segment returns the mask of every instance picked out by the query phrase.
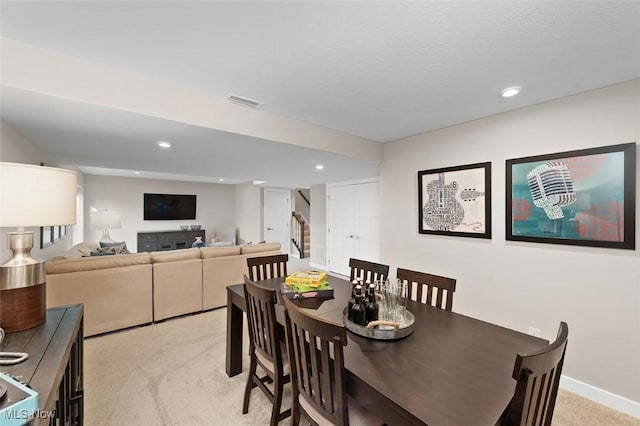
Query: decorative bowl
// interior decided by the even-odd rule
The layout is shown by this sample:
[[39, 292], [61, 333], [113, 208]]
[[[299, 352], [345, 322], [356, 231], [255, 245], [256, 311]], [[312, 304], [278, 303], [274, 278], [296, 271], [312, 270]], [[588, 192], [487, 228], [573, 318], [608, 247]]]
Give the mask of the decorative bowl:
[[189, 230], [189, 225], [181, 225], [180, 228], [180, 230], [185, 231]]
[[199, 230], [201, 229], [201, 225], [190, 225], [190, 229], [193, 230]]

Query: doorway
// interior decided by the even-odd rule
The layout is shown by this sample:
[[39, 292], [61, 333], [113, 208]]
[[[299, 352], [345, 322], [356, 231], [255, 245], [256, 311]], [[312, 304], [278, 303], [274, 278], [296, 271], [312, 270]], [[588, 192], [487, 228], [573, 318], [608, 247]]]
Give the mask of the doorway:
[[264, 188], [264, 231], [263, 229], [264, 240], [268, 242], [281, 242], [281, 252], [288, 254], [290, 251], [290, 225], [291, 217], [290, 194], [290, 190]]
[[338, 184], [328, 187], [328, 245], [329, 249], [327, 261], [329, 271], [348, 276], [351, 271], [348, 264], [351, 257], [375, 262], [379, 262], [379, 181], [370, 182], [347, 184]]

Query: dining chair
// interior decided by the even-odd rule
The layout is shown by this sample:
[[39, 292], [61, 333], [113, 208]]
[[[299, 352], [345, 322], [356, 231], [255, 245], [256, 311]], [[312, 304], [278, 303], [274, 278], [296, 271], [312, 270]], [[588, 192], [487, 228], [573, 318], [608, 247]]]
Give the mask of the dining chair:
[[357, 279], [361, 279], [364, 281], [369, 280], [372, 284], [379, 280], [384, 280], [388, 277], [389, 267], [388, 265], [381, 264], [358, 259], [350, 258], [349, 262], [350, 272], [350, 281]]
[[513, 378], [517, 381], [514, 395], [501, 417], [499, 424], [504, 426], [529, 425], [542, 425], [547, 426], [551, 425], [568, 339], [568, 325], [561, 321], [556, 340], [545, 348], [525, 354], [517, 354], [513, 374]]
[[293, 394], [292, 399], [292, 425], [299, 425], [302, 413], [316, 425], [328, 425], [347, 426], [351, 423], [358, 425], [381, 425], [381, 422], [355, 404], [349, 404], [347, 393], [347, 378], [344, 362], [343, 347], [348, 344], [345, 325], [324, 320], [307, 314], [297, 307], [294, 302], [282, 297], [285, 308], [286, 334], [290, 365]]
[[250, 280], [255, 281], [272, 278], [285, 277], [287, 276], [287, 270], [288, 254], [279, 254], [277, 255], [255, 257], [248, 257], [247, 262], [249, 277]]
[[[456, 287], [456, 279], [400, 268], [398, 268], [396, 272], [397, 279], [408, 282], [408, 293], [411, 299], [448, 311], [452, 311], [453, 298]], [[414, 288], [415, 290], [415, 298], [414, 295]]]
[[[282, 328], [277, 326], [275, 311], [275, 304], [277, 303], [276, 290], [261, 287], [244, 275], [244, 289], [247, 320], [250, 340], [250, 362], [249, 373], [245, 390], [243, 404], [243, 415], [248, 412], [251, 390], [256, 387], [260, 388], [273, 405], [270, 421], [271, 426], [276, 425], [291, 414], [291, 409], [280, 412], [282, 402], [284, 385], [290, 381], [290, 375], [283, 356], [282, 344], [284, 340]], [[260, 377], [256, 370], [259, 365], [266, 374]], [[273, 382], [273, 393], [265, 384]]]

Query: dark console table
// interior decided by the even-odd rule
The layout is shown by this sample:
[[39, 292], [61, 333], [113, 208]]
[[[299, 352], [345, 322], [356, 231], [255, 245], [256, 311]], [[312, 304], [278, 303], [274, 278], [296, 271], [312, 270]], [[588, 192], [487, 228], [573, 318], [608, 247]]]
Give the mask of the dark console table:
[[7, 334], [4, 341], [0, 347], [0, 351], [11, 352], [27, 352], [30, 358], [20, 364], [9, 366], [0, 366], [1, 370], [25, 383], [38, 393], [38, 406], [39, 414], [29, 425], [72, 426], [83, 426], [84, 393], [83, 386], [83, 304], [48, 309], [45, 323], [40, 326], [24, 331]]
[[173, 231], [160, 231], [138, 232], [137, 237], [137, 252], [160, 251], [190, 248], [197, 237], [201, 237], [203, 242], [205, 242], [205, 230], [191, 230], [183, 231], [179, 230]]

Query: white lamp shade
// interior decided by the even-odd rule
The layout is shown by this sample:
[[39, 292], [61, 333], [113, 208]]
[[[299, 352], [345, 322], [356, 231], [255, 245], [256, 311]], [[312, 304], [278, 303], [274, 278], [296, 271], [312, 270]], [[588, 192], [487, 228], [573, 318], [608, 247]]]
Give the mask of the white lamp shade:
[[91, 223], [92, 229], [114, 229], [121, 228], [121, 217], [119, 212], [115, 211], [105, 210], [94, 212], [91, 217]]
[[65, 169], [17, 163], [0, 162], [0, 227], [22, 227], [67, 225], [76, 224], [77, 174], [73, 171]]

